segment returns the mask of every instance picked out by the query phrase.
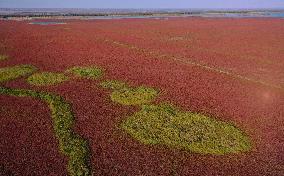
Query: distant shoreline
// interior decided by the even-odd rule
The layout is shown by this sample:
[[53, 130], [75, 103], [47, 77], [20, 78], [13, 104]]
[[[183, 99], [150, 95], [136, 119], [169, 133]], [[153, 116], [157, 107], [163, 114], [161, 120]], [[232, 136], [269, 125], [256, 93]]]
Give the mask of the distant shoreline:
[[179, 17], [284, 17], [284, 9], [214, 9], [151, 9], [42, 9], [4, 8], [0, 8], [0, 18], [3, 19], [36, 19], [40, 18], [61, 19], [109, 19], [132, 18], [156, 18]]

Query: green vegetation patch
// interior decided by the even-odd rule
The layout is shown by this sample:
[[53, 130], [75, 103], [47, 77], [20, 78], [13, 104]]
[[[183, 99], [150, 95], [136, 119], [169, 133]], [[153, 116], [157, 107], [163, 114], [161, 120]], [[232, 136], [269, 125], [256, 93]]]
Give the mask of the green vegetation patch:
[[37, 70], [34, 66], [30, 65], [20, 65], [16, 66], [3, 68], [0, 68], [0, 82], [3, 82], [15, 79], [21, 77], [26, 76], [36, 71]]
[[48, 86], [58, 84], [68, 80], [68, 77], [63, 74], [59, 73], [43, 72], [41, 73], [36, 73], [32, 75], [27, 79], [28, 83], [33, 84], [31, 85], [42, 86]]
[[104, 70], [96, 66], [93, 66], [89, 67], [74, 67], [67, 70], [68, 73], [72, 73], [76, 75], [77, 76], [85, 78], [93, 79], [97, 79], [103, 76], [104, 72]]
[[140, 105], [150, 103], [158, 96], [158, 91], [152, 88], [151, 88], [140, 86], [141, 87], [133, 88], [125, 87], [121, 89], [115, 90], [112, 92], [111, 96], [111, 100], [120, 104], [125, 105]]
[[7, 60], [8, 58], [8, 56], [6, 55], [0, 55], [0, 61]]
[[80, 175], [84, 176], [91, 175], [89, 163], [89, 149], [88, 142], [80, 136], [75, 133], [72, 129], [72, 127], [74, 124], [74, 117], [72, 112], [71, 105], [66, 102], [62, 97], [50, 93], [33, 91], [31, 90], [15, 89], [0, 87], [0, 94], [2, 94], [20, 97], [31, 97], [42, 100], [48, 103], [53, 121], [54, 130], [57, 138], [59, 142], [60, 151], [69, 158], [68, 161], [68, 169], [69, 175], [76, 176]]
[[105, 80], [107, 81], [102, 81], [104, 82], [100, 83], [100, 86], [107, 89], [118, 90], [125, 88], [129, 87], [128, 86], [127, 84], [121, 81], [115, 80]]
[[251, 148], [251, 144], [247, 135], [233, 125], [229, 123], [219, 121], [213, 118], [210, 118], [204, 115], [190, 112], [183, 112], [168, 104], [164, 104], [160, 105], [146, 105], [142, 106], [142, 110], [131, 116], [122, 122], [121, 127], [135, 139], [145, 144], [157, 145], [158, 144], [170, 147], [187, 150], [192, 152], [204, 154], [212, 154], [221, 155], [231, 153], [236, 153], [249, 151]]

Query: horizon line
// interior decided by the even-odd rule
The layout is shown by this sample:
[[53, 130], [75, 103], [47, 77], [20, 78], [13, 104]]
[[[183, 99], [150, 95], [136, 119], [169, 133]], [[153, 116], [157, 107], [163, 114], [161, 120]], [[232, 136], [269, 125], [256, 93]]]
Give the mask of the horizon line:
[[262, 8], [252, 7], [244, 8], [246, 7], [236, 8], [231, 8], [233, 7], [225, 8], [215, 8], [207, 7], [201, 8], [197, 7], [183, 8], [168, 8], [160, 7], [162, 8], [156, 7], [158, 8], [153, 7], [149, 8], [130, 8], [132, 7], [126, 8], [128, 7], [122, 8], [115, 8], [111, 7], [107, 8], [103, 7], [102, 8], [96, 7], [61, 7], [0, 7], [0, 9], [134, 9], [141, 10], [146, 9], [171, 9], [182, 10], [199, 9], [225, 9], [240, 10], [245, 9], [243, 10], [256, 9], [262, 10], [277, 9], [283, 9], [284, 11], [284, 7], [272, 7]]

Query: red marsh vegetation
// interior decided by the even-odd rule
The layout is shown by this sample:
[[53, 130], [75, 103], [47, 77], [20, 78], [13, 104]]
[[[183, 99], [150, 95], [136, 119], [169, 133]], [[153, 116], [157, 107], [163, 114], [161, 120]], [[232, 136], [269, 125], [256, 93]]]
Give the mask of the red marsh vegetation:
[[[32, 65], [42, 72], [58, 72], [70, 74], [67, 70], [73, 67], [86, 67], [95, 65], [103, 70], [104, 74], [97, 79], [66, 79], [58, 85], [38, 86], [29, 84], [26, 77], [0, 83], [0, 87], [48, 92], [59, 95], [72, 106], [72, 110], [75, 120], [72, 127], [73, 133], [88, 141], [89, 149], [89, 165], [94, 175], [246, 175], [257, 176], [264, 175], [279, 176], [284, 174], [284, 32], [284, 19], [258, 18], [237, 19], [225, 18], [171, 18], [167, 19], [131, 19], [109, 20], [71, 20], [61, 25], [33, 25], [28, 22], [0, 21], [0, 54], [9, 57], [0, 61], [0, 68], [27, 64]], [[141, 106], [126, 106], [116, 102], [110, 97], [111, 91], [100, 87], [100, 83], [105, 80], [120, 80], [133, 87], [146, 86], [160, 91], [153, 104], [165, 102], [172, 104], [182, 111], [195, 112], [233, 125], [245, 133], [252, 142], [249, 151], [231, 153], [214, 154], [189, 151], [181, 147], [162, 145], [148, 145], [124, 131], [120, 125], [125, 119], [139, 111]], [[61, 139], [54, 131], [50, 111], [45, 102], [29, 97], [17, 97], [1, 94], [0, 99], [0, 174], [31, 175], [65, 175], [70, 172], [68, 162], [73, 157], [62, 153], [59, 149]], [[85, 77], [90, 71], [84, 71]]]

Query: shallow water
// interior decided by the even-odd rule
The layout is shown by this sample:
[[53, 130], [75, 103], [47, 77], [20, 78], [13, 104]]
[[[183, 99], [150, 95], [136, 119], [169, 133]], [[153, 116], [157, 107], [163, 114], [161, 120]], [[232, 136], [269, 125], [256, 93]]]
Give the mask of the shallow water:
[[137, 15], [135, 16], [95, 16], [87, 17], [87, 19], [167, 19], [172, 16], [149, 16]]
[[50, 22], [32, 22], [28, 24], [42, 25], [58, 25], [61, 24], [59, 25], [63, 24], [67, 24], [63, 22], [54, 22], [48, 21]]
[[134, 16], [97, 16], [87, 17], [87, 19], [150, 19], [167, 20], [168, 18], [175, 17], [215, 17], [234, 18], [254, 18], [263, 17], [280, 18], [284, 18], [284, 12], [270, 12], [252, 13], [205, 13], [207, 12], [204, 13], [188, 15], [177, 15], [169, 16], [171, 15], [155, 16], [142, 16], [138, 15]]
[[268, 16], [271, 17], [279, 17], [284, 18], [284, 12], [280, 12], [282, 13], [272, 13]]
[[[133, 15], [126, 16], [128, 15], [114, 16], [92, 16], [82, 17], [82, 19], [93, 20], [105, 20], [124, 19], [149, 19], [164, 20], [168, 20], [169, 18], [176, 17], [202, 17], [217, 18], [221, 17], [222, 18], [256, 18], [260, 17], [279, 18], [284, 18], [284, 12], [268, 12], [248, 13], [209, 13], [203, 12], [205, 13], [186, 15], [171, 15], [173, 16], [167, 15], [157, 15], [152, 16], [138, 15], [131, 16]], [[65, 22], [55, 21], [38, 21], [36, 22], [32, 22], [28, 24], [43, 25], [57, 25], [66, 24]]]

